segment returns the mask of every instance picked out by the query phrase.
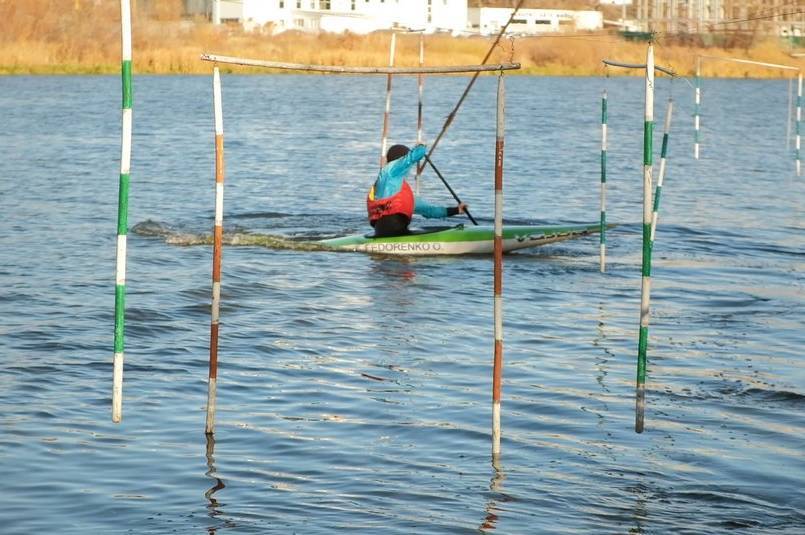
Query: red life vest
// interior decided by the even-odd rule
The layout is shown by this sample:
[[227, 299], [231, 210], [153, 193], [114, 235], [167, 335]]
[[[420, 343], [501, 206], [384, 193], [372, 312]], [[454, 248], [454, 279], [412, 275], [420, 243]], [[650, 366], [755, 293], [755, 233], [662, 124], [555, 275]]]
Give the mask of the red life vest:
[[413, 192], [407, 182], [404, 179], [400, 191], [393, 195], [382, 199], [374, 199], [374, 185], [371, 189], [367, 197], [367, 208], [370, 224], [374, 227], [376, 222], [382, 217], [395, 214], [402, 214], [410, 221], [413, 214], [415, 201]]

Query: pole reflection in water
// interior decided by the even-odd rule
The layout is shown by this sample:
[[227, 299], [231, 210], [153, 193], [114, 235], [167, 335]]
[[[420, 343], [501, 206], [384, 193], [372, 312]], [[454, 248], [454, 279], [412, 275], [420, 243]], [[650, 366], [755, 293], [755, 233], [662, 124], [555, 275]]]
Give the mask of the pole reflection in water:
[[404, 257], [400, 258], [372, 257], [370, 280], [366, 287], [366, 296], [371, 299], [376, 317], [388, 327], [394, 327], [405, 324], [408, 331], [407, 321], [402, 321], [415, 306], [418, 300], [418, 295], [416, 286], [417, 268], [417, 259]]
[[505, 474], [501, 468], [499, 455], [493, 453], [492, 458], [493, 475], [490, 481], [489, 490], [489, 498], [485, 507], [485, 516], [481, 524], [478, 529], [481, 533], [495, 530], [499, 518], [499, 514], [502, 510], [500, 504], [509, 502], [514, 499], [505, 493], [501, 492], [502, 484], [505, 479]]
[[596, 380], [604, 392], [609, 393], [610, 391], [605, 382], [607, 374], [608, 376], [607, 365], [610, 359], [614, 358], [614, 354], [607, 346], [608, 339], [605, 329], [606, 325], [607, 313], [605, 303], [601, 302], [598, 307], [598, 321], [596, 331], [596, 335], [592, 345], [602, 350], [603, 355], [596, 356], [595, 360], [597, 369]]
[[398, 258], [391, 258], [372, 255], [371, 257], [372, 263], [371, 267], [372, 273], [396, 286], [403, 286], [408, 283], [413, 282], [416, 277], [416, 267], [417, 261], [415, 258], [402, 256]]
[[605, 413], [609, 410], [608, 405], [604, 397], [611, 391], [605, 382], [608, 374], [608, 364], [610, 360], [614, 358], [614, 353], [607, 347], [608, 343], [606, 328], [607, 312], [605, 304], [603, 302], [598, 305], [598, 319], [595, 338], [592, 344], [597, 348], [601, 349], [603, 354], [597, 354], [595, 358], [596, 376], [596, 381], [600, 386], [602, 393], [600, 398], [603, 412], [595, 412], [598, 417], [597, 428], [603, 432], [605, 429]]
[[649, 497], [650, 489], [642, 483], [639, 483], [634, 486], [627, 489], [635, 495], [635, 503], [632, 517], [633, 517], [634, 526], [629, 529], [629, 534], [632, 535], [644, 534], [644, 525], [648, 519], [648, 512], [647, 505]]
[[214, 494], [226, 486], [222, 479], [218, 477], [215, 465], [214, 453], [215, 443], [214, 435], [210, 434], [206, 434], [206, 461], [207, 469], [205, 476], [215, 481], [215, 484], [204, 493], [204, 495], [208, 502], [206, 506], [208, 510], [208, 515], [210, 518], [221, 522], [221, 524], [209, 526], [207, 530], [209, 534], [214, 535], [219, 528], [228, 528], [235, 527], [236, 524], [227, 519], [219, 518], [223, 515], [222, 506], [214, 496]]

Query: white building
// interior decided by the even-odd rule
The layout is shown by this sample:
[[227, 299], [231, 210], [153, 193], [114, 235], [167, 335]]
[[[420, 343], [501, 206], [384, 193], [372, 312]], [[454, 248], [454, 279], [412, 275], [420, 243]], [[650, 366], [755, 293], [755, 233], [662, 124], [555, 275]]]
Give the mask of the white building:
[[[598, 11], [585, 11], [542, 9], [520, 9], [508, 28], [508, 32], [518, 34], [537, 34], [553, 32], [593, 31], [603, 29], [603, 14]], [[485, 35], [497, 34], [510, 18], [513, 12], [513, 8], [494, 8], [482, 7], [480, 8], [470, 8], [468, 12], [469, 30]]]
[[184, 14], [188, 16], [205, 16], [215, 23], [228, 22], [239, 22], [242, 18], [242, 4], [241, 0], [183, 0]]
[[424, 30], [428, 32], [445, 31], [456, 33], [466, 31], [468, 9], [466, 0], [242, 0], [242, 23], [246, 29], [251, 30], [263, 28], [274, 33], [292, 29], [313, 32], [323, 31], [338, 33], [347, 31], [362, 34], [384, 29], [399, 28]]

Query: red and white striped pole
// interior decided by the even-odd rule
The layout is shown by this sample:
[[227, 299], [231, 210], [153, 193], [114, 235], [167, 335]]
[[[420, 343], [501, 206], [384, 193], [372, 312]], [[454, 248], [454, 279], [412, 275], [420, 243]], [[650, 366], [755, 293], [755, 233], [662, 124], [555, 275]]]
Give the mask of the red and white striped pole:
[[206, 434], [214, 434], [216, 403], [218, 358], [219, 319], [220, 309], [223, 219], [224, 168], [223, 123], [221, 88], [219, 68], [215, 66], [213, 76], [213, 86], [215, 129], [215, 212], [213, 258], [212, 273], [212, 296], [208, 393], [206, 424]]
[[[417, 76], [418, 82], [418, 110], [417, 133], [417, 144], [423, 144], [423, 104], [424, 82], [424, 75], [420, 74]], [[420, 179], [426, 162], [422, 161], [417, 164], [415, 180], [415, 194], [420, 195]], [[419, 67], [424, 66], [424, 35], [420, 33], [419, 46]]]
[[[383, 127], [381, 141], [381, 155], [380, 162], [382, 168], [386, 163], [386, 154], [388, 146], [388, 138], [390, 118], [392, 81], [392, 74], [388, 73], [387, 77], [386, 100], [385, 105]], [[393, 67], [394, 63], [396, 44], [396, 34], [392, 33], [391, 37], [389, 57], [389, 67]]]
[[501, 391], [503, 360], [502, 286], [503, 268], [503, 167], [504, 145], [504, 111], [505, 91], [502, 73], [498, 77], [497, 102], [497, 113], [495, 159], [495, 202], [494, 225], [494, 354], [493, 377], [493, 396], [492, 453], [494, 457], [500, 455], [500, 441], [501, 437], [500, 420]]

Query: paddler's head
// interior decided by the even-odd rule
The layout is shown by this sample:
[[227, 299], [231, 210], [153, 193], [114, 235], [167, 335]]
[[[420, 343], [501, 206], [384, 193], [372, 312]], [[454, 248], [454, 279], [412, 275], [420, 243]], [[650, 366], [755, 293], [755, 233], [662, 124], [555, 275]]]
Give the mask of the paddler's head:
[[409, 152], [409, 148], [404, 145], [399, 144], [391, 146], [388, 150], [386, 158], [387, 162], [391, 162], [400, 158], [404, 157]]

